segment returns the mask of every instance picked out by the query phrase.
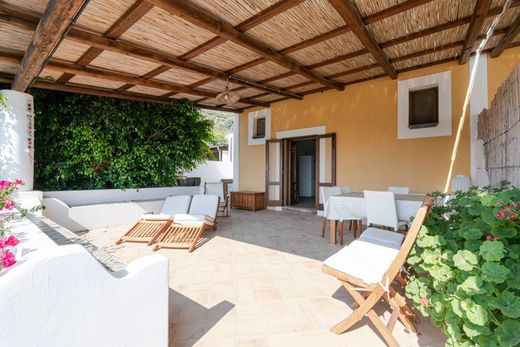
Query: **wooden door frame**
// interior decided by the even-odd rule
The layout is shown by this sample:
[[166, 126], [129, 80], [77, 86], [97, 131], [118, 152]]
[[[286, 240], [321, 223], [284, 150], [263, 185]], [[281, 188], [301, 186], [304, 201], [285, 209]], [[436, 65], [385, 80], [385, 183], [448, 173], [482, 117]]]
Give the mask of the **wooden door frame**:
[[[336, 133], [327, 133], [325, 134], [315, 136], [316, 140], [316, 144], [315, 148], [316, 152], [316, 175], [316, 191], [315, 208], [318, 210], [323, 210], [324, 206], [319, 201], [320, 187], [330, 187], [336, 185]], [[332, 146], [331, 150], [332, 160], [331, 183], [320, 183], [320, 138], [332, 138]]]
[[[284, 193], [284, 181], [285, 179], [284, 170], [285, 148], [286, 143], [285, 139], [271, 139], [266, 141], [265, 146], [265, 151], [266, 155], [265, 160], [265, 206], [283, 206], [285, 198]], [[280, 167], [278, 181], [270, 181], [269, 178], [269, 143], [280, 143], [280, 161], [279, 163]], [[270, 200], [269, 191], [269, 185], [280, 185], [280, 200]]]

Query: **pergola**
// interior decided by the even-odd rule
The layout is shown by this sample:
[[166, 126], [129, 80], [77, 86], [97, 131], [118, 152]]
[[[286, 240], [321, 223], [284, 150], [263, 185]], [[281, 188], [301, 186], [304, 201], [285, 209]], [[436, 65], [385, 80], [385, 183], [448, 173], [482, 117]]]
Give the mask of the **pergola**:
[[[456, 60], [462, 64], [466, 62], [492, 21], [502, 11], [504, 0], [215, 0], [2, 0], [0, 4], [0, 69], [2, 81], [12, 83], [12, 89], [23, 92], [32, 87], [159, 103], [170, 103], [185, 97], [201, 107], [237, 112], [252, 106], [268, 107], [271, 103], [286, 99], [302, 99], [305, 95], [333, 89], [343, 90], [346, 85], [383, 77], [395, 79], [402, 72]], [[500, 22], [486, 48], [492, 57], [497, 57], [507, 48], [520, 45], [516, 37], [520, 29], [520, 0], [515, 0]], [[240, 102], [230, 105], [220, 104], [214, 97], [225, 89], [227, 79], [231, 88], [241, 96]]]

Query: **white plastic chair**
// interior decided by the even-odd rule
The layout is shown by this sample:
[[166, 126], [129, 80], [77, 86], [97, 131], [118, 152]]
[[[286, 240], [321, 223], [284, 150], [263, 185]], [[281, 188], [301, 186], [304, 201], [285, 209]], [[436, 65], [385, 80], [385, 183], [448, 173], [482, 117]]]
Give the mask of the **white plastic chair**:
[[[345, 194], [350, 192], [350, 186], [335, 186], [331, 187], [320, 187], [320, 197], [324, 206], [326, 204], [330, 196], [336, 195]], [[322, 237], [324, 237], [326, 228], [327, 220], [325, 216], [322, 219]], [[340, 223], [340, 244], [343, 244], [343, 219]], [[349, 220], [349, 228], [352, 230], [354, 221], [359, 222], [356, 220]], [[356, 234], [356, 231], [353, 232]]]
[[397, 212], [394, 193], [392, 192], [364, 191], [365, 202], [367, 214], [367, 221], [368, 225], [377, 225], [391, 228], [396, 231], [399, 229], [400, 225], [406, 225], [403, 223], [399, 222]]
[[389, 192], [393, 192], [395, 194], [409, 194], [409, 187], [390, 186], [389, 186], [388, 189]]
[[337, 186], [333, 186], [331, 187], [320, 187], [320, 202], [324, 205], [325, 205], [329, 197], [333, 195], [338, 195], [343, 193], [341, 187]]

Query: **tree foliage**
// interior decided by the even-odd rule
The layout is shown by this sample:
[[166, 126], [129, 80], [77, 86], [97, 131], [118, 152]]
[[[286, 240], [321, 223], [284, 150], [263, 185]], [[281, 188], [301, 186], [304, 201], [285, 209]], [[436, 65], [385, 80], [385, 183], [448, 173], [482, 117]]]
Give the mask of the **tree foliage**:
[[446, 334], [448, 346], [515, 346], [520, 344], [520, 215], [520, 189], [509, 189], [505, 183], [500, 189], [494, 190], [473, 188], [470, 192], [458, 194], [444, 206], [434, 207], [420, 232], [415, 246], [408, 259], [412, 274], [406, 289], [407, 296], [413, 301], [416, 308], [423, 314], [431, 317], [432, 322]]
[[177, 176], [195, 167], [198, 163], [203, 162], [209, 153], [208, 144], [213, 141], [212, 122], [201, 114], [200, 110], [187, 101], [183, 101], [175, 105], [162, 105], [59, 92], [34, 90], [36, 116], [35, 121], [35, 187], [41, 190], [63, 190], [154, 187], [175, 185]]

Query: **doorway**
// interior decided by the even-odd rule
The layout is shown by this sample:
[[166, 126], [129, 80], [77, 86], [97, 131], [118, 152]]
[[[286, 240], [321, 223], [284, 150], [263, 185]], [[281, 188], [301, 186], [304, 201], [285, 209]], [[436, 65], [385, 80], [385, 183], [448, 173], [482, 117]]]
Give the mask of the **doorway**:
[[334, 133], [328, 134], [316, 135], [279, 139], [266, 140], [266, 157], [265, 198], [266, 206], [276, 209], [280, 209], [285, 206], [291, 206], [304, 209], [323, 209], [323, 203], [319, 198], [320, 187], [334, 186], [336, 182], [336, 138]]
[[315, 208], [316, 186], [316, 139], [312, 138], [310, 139], [289, 140], [290, 152], [290, 161], [289, 165], [290, 181], [288, 195], [289, 195], [288, 204], [290, 206], [301, 208]]

